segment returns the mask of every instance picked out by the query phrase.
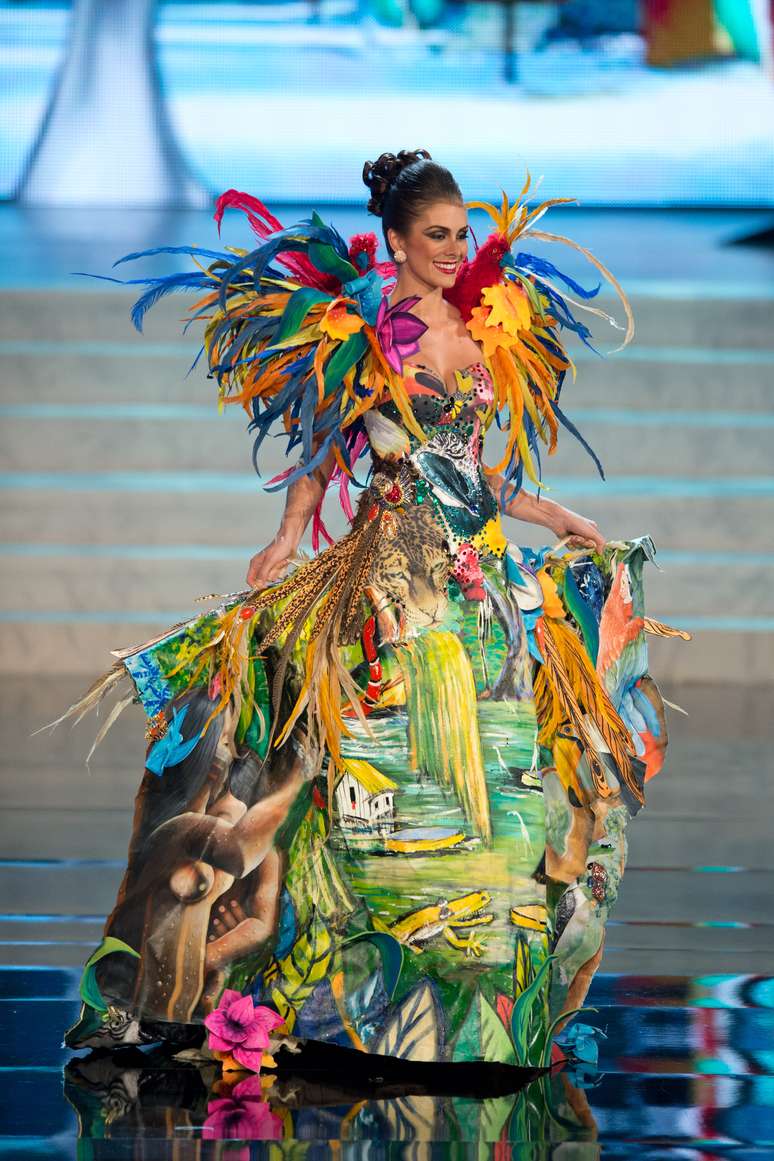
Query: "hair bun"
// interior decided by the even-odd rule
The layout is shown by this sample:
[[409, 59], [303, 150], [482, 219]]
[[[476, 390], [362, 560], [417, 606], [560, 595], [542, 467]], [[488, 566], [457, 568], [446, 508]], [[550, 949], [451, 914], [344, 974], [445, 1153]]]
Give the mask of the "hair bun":
[[427, 150], [419, 149], [414, 151], [400, 150], [397, 155], [385, 152], [375, 162], [367, 161], [363, 168], [363, 182], [372, 193], [367, 205], [367, 211], [377, 216], [381, 216], [383, 203], [389, 189], [395, 182], [404, 168], [422, 159], [430, 160], [431, 156]]

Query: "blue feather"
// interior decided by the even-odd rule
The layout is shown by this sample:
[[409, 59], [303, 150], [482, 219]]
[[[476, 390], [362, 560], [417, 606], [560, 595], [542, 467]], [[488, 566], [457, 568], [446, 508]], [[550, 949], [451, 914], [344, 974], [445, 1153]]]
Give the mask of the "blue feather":
[[554, 264], [547, 260], [531, 254], [520, 252], [515, 257], [514, 261], [516, 268], [526, 270], [533, 274], [557, 278], [581, 297], [585, 299], [590, 299], [596, 296], [601, 288], [601, 282], [593, 290], [587, 290], [577, 282], [557, 268]]
[[315, 414], [318, 400], [318, 389], [315, 377], [311, 376], [306, 383], [300, 405], [299, 412], [300, 427], [302, 435], [303, 459], [308, 461], [312, 457]]
[[275, 492], [288, 487], [299, 479], [312, 473], [316, 468], [322, 464], [332, 447], [335, 433], [331, 432], [324, 439], [312, 457], [308, 462], [301, 462], [292, 473], [274, 485], [266, 485], [265, 490], [269, 492]]
[[205, 288], [211, 284], [209, 277], [202, 272], [180, 273], [158, 278], [121, 279], [110, 276], [95, 274], [88, 272], [71, 272], [75, 275], [101, 280], [124, 286], [142, 285], [151, 288], [134, 303], [131, 312], [132, 323], [138, 331], [142, 332], [142, 324], [146, 311], [163, 297], [170, 293], [195, 288]]
[[554, 401], [551, 405], [555, 415], [563, 426], [575, 436], [590, 456], [594, 462], [602, 479], [606, 478], [601, 462], [596, 454], [577, 428]]
[[152, 280], [155, 284], [135, 302], [131, 310], [131, 320], [137, 331], [142, 332], [144, 319], [146, 312], [163, 297], [171, 293], [194, 288], [205, 288], [210, 284], [206, 275], [197, 272], [197, 274], [175, 275], [156, 280]]
[[591, 337], [591, 332], [588, 326], [575, 317], [563, 298], [552, 289], [541, 282], [539, 287], [549, 300], [552, 310], [556, 315], [561, 327], [576, 333], [583, 343], [591, 350], [602, 357], [601, 353], [588, 341]]
[[161, 254], [186, 254], [190, 256], [196, 255], [210, 258], [220, 261], [224, 261], [230, 264], [233, 260], [232, 256], [226, 252], [215, 251], [193, 246], [162, 246], [125, 255], [112, 264], [114, 268], [123, 263]]
[[193, 362], [186, 373], [186, 378], [195, 369], [198, 364], [201, 357], [205, 350], [205, 346], [201, 346], [195, 357]]

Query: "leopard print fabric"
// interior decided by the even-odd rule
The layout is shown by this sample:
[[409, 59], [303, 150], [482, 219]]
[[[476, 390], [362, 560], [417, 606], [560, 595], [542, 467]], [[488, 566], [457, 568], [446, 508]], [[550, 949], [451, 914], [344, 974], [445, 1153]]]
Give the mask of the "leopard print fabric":
[[391, 604], [397, 606], [408, 628], [421, 629], [438, 624], [445, 614], [448, 601], [447, 587], [451, 568], [451, 558], [442, 530], [427, 504], [417, 504], [396, 512], [393, 535], [382, 538], [370, 572], [369, 585], [378, 608]]

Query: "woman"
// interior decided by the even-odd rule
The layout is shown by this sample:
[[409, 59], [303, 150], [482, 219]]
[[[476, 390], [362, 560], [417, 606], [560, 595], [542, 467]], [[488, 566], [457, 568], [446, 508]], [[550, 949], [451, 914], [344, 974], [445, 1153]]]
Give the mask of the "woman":
[[[559, 339], [560, 327], [589, 338], [558, 286], [585, 300], [593, 296], [544, 260], [512, 249], [517, 237], [556, 238], [533, 228], [544, 207], [487, 207], [497, 228], [469, 262], [467, 211], [453, 176], [423, 150], [384, 155], [363, 168], [371, 212], [381, 217], [390, 263], [376, 263], [373, 234], [345, 241], [317, 216], [286, 230], [258, 201], [230, 190], [217, 206], [243, 208], [261, 244], [251, 253], [192, 250], [200, 272], [153, 280], [133, 312], [139, 327], [145, 308], [170, 289], [197, 288], [205, 293], [192, 315], [207, 320], [204, 346], [223, 401], [243, 404], [260, 444], [280, 422], [301, 460], [269, 486], [288, 488], [278, 534], [249, 562], [248, 591], [124, 657], [76, 708], [87, 709], [128, 674], [150, 719], [146, 779], [175, 780], [222, 714], [231, 722], [228, 761], [260, 760], [264, 783], [243, 801], [261, 836], [235, 870], [216, 859], [204, 833], [199, 852], [185, 842], [185, 900], [161, 907], [147, 891], [142, 931], [121, 927], [113, 912], [101, 947], [86, 967], [83, 1017], [67, 1037], [72, 1046], [147, 1039], [178, 1039], [204, 1021], [215, 1053], [262, 1039], [238, 1024], [263, 1019], [314, 1054], [322, 1044], [392, 1061], [537, 1066], [549, 1061], [554, 1034], [581, 1004], [602, 954], [604, 926], [625, 866], [627, 818], [643, 805], [643, 781], [659, 770], [666, 742], [662, 702], [647, 670], [644, 630], [670, 632], [643, 616], [641, 572], [651, 541], [607, 543], [594, 522], [522, 487], [524, 473], [539, 483], [541, 440], [553, 451], [560, 424], [578, 435], [557, 401], [569, 360]], [[501, 515], [540, 525], [563, 543], [555, 550], [519, 550], [503, 534]], [[336, 485], [352, 531], [333, 544], [321, 520], [322, 497]], [[309, 522], [330, 547], [290, 572]], [[505, 433], [500, 464], [484, 468], [483, 437], [495, 420]], [[147, 982], [161, 943], [177, 949], [161, 988]], [[204, 725], [180, 717], [193, 689], [213, 707]], [[371, 459], [356, 513], [348, 497], [363, 455]], [[212, 949], [180, 936], [194, 911]], [[133, 988], [110, 985], [130, 957]], [[277, 802], [267, 829], [260, 807]], [[154, 845], [157, 872], [167, 855]]]

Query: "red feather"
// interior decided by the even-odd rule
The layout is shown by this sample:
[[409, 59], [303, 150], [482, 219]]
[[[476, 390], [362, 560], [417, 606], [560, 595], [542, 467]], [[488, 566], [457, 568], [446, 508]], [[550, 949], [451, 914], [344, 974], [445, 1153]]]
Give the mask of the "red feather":
[[[349, 258], [353, 265], [364, 273], [374, 267], [378, 242], [374, 232], [354, 234], [350, 240], [348, 250]], [[365, 264], [361, 266], [358, 260], [360, 255], [365, 255], [366, 259]]]
[[258, 237], [264, 239], [274, 232], [283, 229], [282, 224], [267, 208], [259, 199], [231, 188], [219, 196], [216, 203], [214, 218], [220, 235], [222, 220], [226, 209], [233, 208], [240, 210], [245, 213], [252, 229]]
[[[381, 277], [387, 280], [397, 278], [397, 268], [392, 261], [376, 262], [376, 254], [378, 243], [376, 236], [372, 231], [364, 234], [356, 234], [351, 237], [349, 245], [349, 257], [354, 266], [363, 273], [375, 269]], [[360, 253], [365, 253], [367, 258], [366, 265], [362, 269], [357, 260]]]
[[[265, 240], [275, 232], [283, 229], [283, 225], [259, 199], [245, 193], [232, 189], [225, 192], [217, 199], [214, 216], [220, 235], [222, 220], [226, 209], [235, 208], [245, 213], [253, 231], [260, 239]], [[334, 276], [321, 274], [306, 256], [292, 252], [280, 252], [277, 256], [277, 261], [282, 265], [304, 285], [311, 286], [332, 294], [338, 294], [341, 284]]]
[[501, 259], [509, 249], [507, 239], [502, 234], [492, 233], [478, 250], [472, 261], [465, 261], [461, 267], [454, 286], [443, 292], [445, 299], [458, 308], [466, 323], [470, 318], [473, 309], [480, 304], [482, 291], [486, 287], [502, 281]]

